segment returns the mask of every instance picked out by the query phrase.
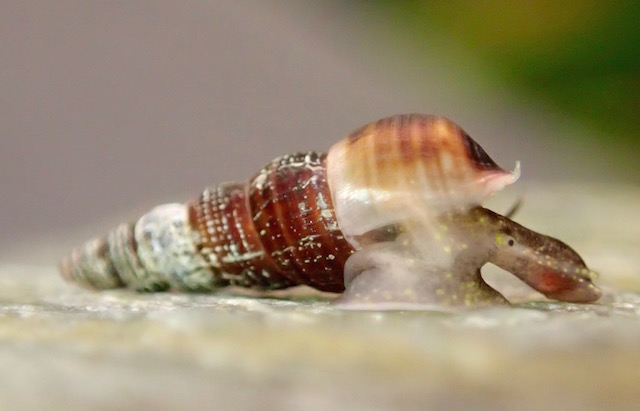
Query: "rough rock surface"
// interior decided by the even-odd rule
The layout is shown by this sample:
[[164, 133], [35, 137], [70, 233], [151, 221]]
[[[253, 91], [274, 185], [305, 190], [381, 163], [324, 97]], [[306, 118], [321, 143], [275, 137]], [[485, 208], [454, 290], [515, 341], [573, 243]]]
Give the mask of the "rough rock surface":
[[[139, 294], [123, 291], [92, 293], [61, 282], [53, 262], [42, 264], [70, 246], [74, 236], [16, 246], [0, 255], [0, 409], [105, 409], [179, 409], [346, 410], [357, 409], [592, 410], [637, 409], [640, 399], [640, 278], [640, 189], [632, 187], [557, 186], [528, 190], [518, 221], [533, 229], [559, 237], [576, 248], [592, 268], [602, 273], [598, 282], [606, 292], [599, 304], [581, 305], [550, 302], [490, 267], [485, 269], [491, 282], [513, 300], [515, 306], [458, 313], [420, 312], [365, 312], [339, 311], [330, 306], [329, 297], [302, 288], [285, 297], [255, 297], [228, 290], [215, 295]], [[498, 212], [507, 208], [508, 199], [493, 206]]]

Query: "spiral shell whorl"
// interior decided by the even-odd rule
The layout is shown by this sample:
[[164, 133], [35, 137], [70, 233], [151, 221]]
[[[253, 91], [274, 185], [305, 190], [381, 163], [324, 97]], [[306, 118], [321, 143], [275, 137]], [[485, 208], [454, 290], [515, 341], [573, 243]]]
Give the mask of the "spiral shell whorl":
[[276, 158], [246, 183], [227, 183], [205, 189], [199, 198], [184, 204], [164, 204], [153, 209], [133, 224], [120, 224], [105, 237], [92, 240], [74, 250], [59, 266], [63, 277], [90, 288], [110, 288], [127, 287], [139, 290], [160, 291], [171, 289], [186, 291], [208, 291], [229, 285], [260, 289], [281, 289], [301, 284], [310, 285], [320, 290], [338, 292], [344, 290], [342, 270], [353, 249], [342, 235], [336, 221], [327, 183], [324, 154], [309, 152]]
[[63, 278], [68, 281], [72, 281], [82, 286], [90, 288], [118, 288], [123, 286], [124, 284], [113, 263], [109, 249], [109, 245], [105, 238], [95, 238], [88, 241], [81, 246], [76, 248], [65, 258], [59, 263], [59, 269]]
[[227, 183], [205, 190], [199, 200], [189, 203], [191, 226], [199, 233], [201, 240], [199, 251], [209, 263], [220, 271], [220, 276], [232, 285], [263, 289], [279, 289], [301, 284], [309, 285], [324, 291], [339, 291], [343, 289], [342, 270], [346, 260], [353, 250], [341, 234], [334, 215], [327, 185], [323, 154], [311, 152], [283, 156], [272, 161], [246, 183]]
[[324, 154], [311, 152], [280, 157], [273, 161], [249, 182], [249, 208], [252, 212], [254, 224], [266, 253], [275, 263], [282, 274], [298, 284], [306, 284], [321, 290], [338, 292], [343, 290], [342, 270], [345, 262], [353, 250], [343, 236], [337, 224], [328, 188]]
[[196, 248], [199, 242], [199, 233], [190, 228], [186, 205], [174, 203], [156, 207], [144, 215], [134, 224], [122, 224], [110, 231], [106, 237], [94, 239], [75, 249], [61, 264], [61, 270], [64, 278], [91, 288], [116, 288], [124, 286], [138, 290], [159, 291], [170, 289], [177, 289], [185, 291], [200, 291], [209, 290], [226, 284], [218, 280], [213, 269], [206, 262]]
[[361, 128], [331, 147], [327, 160], [327, 172], [333, 201], [339, 225], [347, 237], [351, 239], [372, 230], [402, 221], [435, 217], [446, 212], [462, 212], [480, 203], [493, 193], [512, 183], [518, 178], [519, 172], [510, 173], [501, 168], [458, 126], [446, 118], [428, 115], [411, 114], [385, 118]]

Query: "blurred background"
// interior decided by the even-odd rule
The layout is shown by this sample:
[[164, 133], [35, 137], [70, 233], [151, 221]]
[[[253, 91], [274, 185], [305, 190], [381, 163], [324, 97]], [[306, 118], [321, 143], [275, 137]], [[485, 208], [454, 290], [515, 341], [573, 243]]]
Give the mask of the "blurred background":
[[461, 125], [501, 166], [511, 169], [517, 159], [523, 163], [522, 185], [536, 181], [588, 181], [639, 185], [640, 75], [640, 3], [589, 1], [448, 1], [362, 2], [340, 1], [153, 1], [88, 2], [63, 0], [55, 2], [1, 0], [0, 31], [0, 249], [44, 235], [52, 236], [91, 225], [119, 214], [132, 218], [154, 203], [186, 200], [197, 195], [204, 186], [230, 180], [245, 180], [277, 155], [310, 149], [327, 150], [332, 143], [367, 122], [396, 113], [419, 112], [445, 115]]

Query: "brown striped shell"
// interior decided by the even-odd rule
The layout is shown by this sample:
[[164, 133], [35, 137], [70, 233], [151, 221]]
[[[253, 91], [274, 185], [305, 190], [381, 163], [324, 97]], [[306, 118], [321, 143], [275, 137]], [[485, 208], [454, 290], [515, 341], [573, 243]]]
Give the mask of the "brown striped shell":
[[344, 291], [344, 268], [347, 260], [359, 245], [353, 237], [427, 214], [432, 217], [450, 211], [460, 212], [478, 204], [490, 194], [517, 179], [518, 172], [510, 173], [498, 167], [464, 131], [447, 119], [426, 115], [401, 115], [383, 119], [360, 129], [333, 146], [328, 155], [313, 152], [283, 156], [274, 160], [247, 182], [223, 184], [205, 189], [200, 197], [185, 204], [168, 204], [156, 207], [133, 224], [123, 224], [104, 237], [95, 239], [76, 249], [61, 264], [61, 272], [65, 278], [92, 288], [128, 287], [140, 290], [165, 290], [208, 291], [229, 285], [265, 289], [278, 289], [303, 284], [325, 291]]
[[200, 197], [184, 204], [167, 204], [156, 207], [132, 224], [122, 224], [106, 236], [94, 239], [75, 249], [60, 265], [63, 277], [91, 288], [107, 288], [130, 287], [138, 290], [159, 291], [170, 289], [205, 292], [229, 285], [260, 289], [279, 289], [304, 284], [324, 291], [339, 292], [344, 289], [342, 271], [346, 260], [354, 250], [341, 234], [334, 213], [326, 178], [326, 154], [310, 152], [283, 156], [274, 160], [246, 183], [226, 183], [205, 189]]
[[382, 119], [363, 127], [337, 143], [329, 151], [327, 162], [327, 171], [331, 193], [339, 225], [343, 233], [355, 244], [355, 237], [385, 226], [405, 221], [428, 220], [447, 212], [463, 212], [482, 203], [491, 194], [516, 181], [519, 176], [519, 166], [511, 173], [500, 168], [473, 139], [458, 126], [446, 118], [428, 115], [401, 115]]
[[284, 156], [271, 162], [247, 183], [227, 183], [205, 191], [198, 201], [189, 202], [190, 223], [199, 235], [198, 250], [231, 284], [262, 288], [283, 288], [294, 285], [305, 284], [326, 291], [339, 291], [343, 290], [342, 269], [346, 260], [353, 250], [341, 234], [336, 221], [326, 180], [325, 154], [309, 153]]

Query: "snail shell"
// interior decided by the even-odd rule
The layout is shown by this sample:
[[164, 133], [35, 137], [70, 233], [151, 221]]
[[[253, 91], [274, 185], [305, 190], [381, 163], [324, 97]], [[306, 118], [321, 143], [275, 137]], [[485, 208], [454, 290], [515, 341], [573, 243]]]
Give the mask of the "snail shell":
[[431, 219], [445, 212], [463, 212], [474, 206], [481, 204], [490, 195], [517, 180], [519, 176], [519, 164], [512, 174], [500, 168], [473, 139], [456, 124], [443, 117], [419, 115], [391, 117], [366, 125], [331, 147], [327, 160], [327, 172], [333, 201], [339, 226], [344, 234], [357, 245], [356, 237], [388, 225], [406, 221]]
[[[537, 269], [543, 276], [531, 276], [518, 272], [524, 252], [511, 256], [497, 249], [491, 242], [509, 228], [509, 218], [493, 218], [490, 211], [477, 207], [485, 198], [518, 178], [519, 167], [512, 173], [502, 169], [459, 127], [443, 117], [413, 114], [389, 117], [363, 127], [331, 147], [328, 154], [312, 152], [282, 156], [274, 160], [246, 182], [226, 183], [205, 189], [200, 197], [184, 204], [175, 203], [157, 206], [132, 224], [122, 224], [103, 237], [96, 238], [75, 249], [59, 265], [64, 278], [90, 288], [104, 289], [125, 287], [146, 291], [176, 290], [206, 292], [230, 285], [266, 290], [305, 285], [324, 291], [343, 292], [350, 285], [340, 302], [361, 301], [363, 292], [376, 298], [380, 286], [394, 289], [394, 282], [401, 285], [401, 294], [415, 301], [442, 302], [440, 280], [446, 278], [449, 285], [466, 283], [465, 293], [470, 294], [469, 284], [476, 283], [473, 302], [504, 301], [490, 292], [479, 276], [480, 267], [500, 252], [504, 266], [535, 287], [568, 300], [578, 299], [576, 291], [580, 287], [582, 302], [597, 298], [593, 292], [584, 290], [583, 284], [591, 284], [586, 267], [578, 255], [569, 271], [579, 273], [562, 283], [562, 290], [540, 287], [543, 278], [558, 278], [564, 274]], [[522, 228], [521, 240], [544, 242], [547, 238]], [[440, 230], [447, 224], [451, 226], [450, 244], [442, 248]], [[420, 262], [397, 275], [396, 261]], [[419, 284], [420, 300], [405, 288]], [[426, 221], [417, 229], [410, 223], [416, 220]], [[459, 255], [450, 251], [461, 243]], [[466, 237], [477, 239], [467, 247]], [[451, 275], [461, 281], [451, 282]]]
[[310, 152], [283, 156], [274, 160], [246, 183], [226, 183], [205, 189], [200, 197], [184, 204], [167, 204], [156, 207], [132, 224], [122, 224], [105, 237], [92, 240], [72, 252], [60, 265], [63, 277], [91, 288], [114, 288], [124, 286], [140, 290], [157, 291], [172, 289], [187, 291], [209, 291], [229, 285], [260, 289], [279, 289], [304, 284], [326, 291], [339, 292], [343, 290], [342, 269], [353, 249], [341, 234], [336, 221], [326, 179], [324, 154]]

